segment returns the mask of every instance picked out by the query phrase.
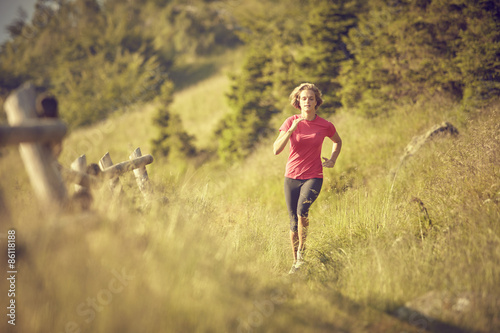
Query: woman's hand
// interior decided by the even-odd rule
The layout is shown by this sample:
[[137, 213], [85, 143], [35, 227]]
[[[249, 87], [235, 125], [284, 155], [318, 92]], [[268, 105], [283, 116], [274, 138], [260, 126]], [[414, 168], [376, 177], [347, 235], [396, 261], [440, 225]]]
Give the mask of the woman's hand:
[[322, 165], [323, 165], [323, 167], [329, 168], [333, 168], [335, 164], [336, 161], [335, 161], [331, 159], [329, 159], [325, 157], [323, 157], [324, 161]]
[[331, 137], [330, 138], [333, 142], [333, 148], [332, 153], [330, 159], [323, 157], [324, 161], [322, 165], [327, 168], [333, 168], [340, 153], [342, 145], [342, 141], [337, 131], [335, 134]]
[[292, 124], [288, 131], [289, 132], [294, 132], [297, 127], [299, 122], [300, 122], [306, 119], [307, 118], [301, 117], [296, 119], [295, 119]]

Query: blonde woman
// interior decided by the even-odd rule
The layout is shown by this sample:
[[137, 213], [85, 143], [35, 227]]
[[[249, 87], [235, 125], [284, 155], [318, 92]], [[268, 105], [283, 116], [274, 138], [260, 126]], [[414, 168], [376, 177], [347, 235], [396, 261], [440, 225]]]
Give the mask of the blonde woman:
[[[294, 259], [290, 274], [296, 272], [304, 262], [304, 253], [307, 230], [309, 225], [308, 214], [310, 207], [320, 193], [323, 181], [323, 167], [333, 168], [340, 153], [342, 145], [342, 141], [335, 127], [332, 123], [317, 115], [318, 108], [323, 102], [320, 91], [313, 83], [304, 83], [294, 89], [290, 96], [291, 105], [300, 110], [300, 113], [287, 118], [279, 129], [280, 133], [273, 146], [274, 154], [279, 155], [290, 141], [290, 150], [286, 167], [284, 187], [285, 197], [290, 219], [290, 237]], [[321, 153], [323, 141], [327, 137], [333, 141], [333, 148], [330, 158], [323, 157], [323, 163], [321, 159]]]

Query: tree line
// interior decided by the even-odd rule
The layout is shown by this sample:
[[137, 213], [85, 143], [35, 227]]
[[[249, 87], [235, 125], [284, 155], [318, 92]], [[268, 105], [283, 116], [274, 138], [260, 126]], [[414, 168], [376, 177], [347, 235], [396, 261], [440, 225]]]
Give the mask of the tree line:
[[48, 89], [59, 98], [65, 120], [73, 127], [88, 125], [104, 118], [113, 111], [138, 102], [145, 102], [168, 92], [169, 73], [177, 58], [194, 54], [201, 55], [211, 53], [222, 47], [230, 47], [239, 42], [232, 30], [231, 18], [206, 1], [191, 1], [188, 6], [182, 1], [130, 1], [108, 0], [103, 2], [95, 0], [37, 0], [32, 20], [28, 22], [26, 14], [22, 13], [6, 27], [11, 37], [0, 49], [0, 94], [4, 96], [24, 81], [31, 80], [38, 86]]
[[366, 117], [375, 117], [390, 111], [394, 103], [415, 102], [439, 94], [443, 94], [463, 104], [464, 108], [481, 106], [500, 94], [500, 5], [497, 1], [476, 0], [317, 0], [305, 3], [298, 0], [289, 2], [274, 12], [266, 8], [262, 13], [256, 13], [253, 19], [239, 21], [245, 28], [240, 36], [250, 48], [240, 76], [234, 78], [229, 97], [234, 111], [221, 122], [218, 132], [220, 138], [219, 155], [226, 160], [247, 156], [260, 136], [256, 134], [270, 129], [270, 122], [275, 112], [287, 112], [287, 98], [290, 91], [301, 82], [314, 82], [323, 92], [325, 99], [321, 114], [331, 114], [342, 107]]
[[374, 117], [390, 111], [394, 103], [413, 102], [439, 94], [444, 94], [463, 103], [464, 107], [480, 105], [499, 95], [500, 89], [500, 5], [494, 0], [276, 0], [269, 1], [155, 0], [147, 1], [91, 0], [38, 0], [32, 20], [28, 22], [23, 12], [7, 26], [11, 39], [0, 46], [0, 96], [5, 96], [27, 79], [49, 90], [60, 99], [62, 117], [74, 128], [91, 124], [131, 105], [158, 99], [162, 102], [154, 123], [161, 131], [154, 143], [158, 154], [168, 155], [175, 151], [185, 155], [195, 155], [192, 139], [177, 123], [178, 115], [172, 114], [168, 108], [175, 86], [169, 76], [177, 61], [185, 57], [203, 57], [243, 44], [246, 50], [244, 62], [241, 69], [232, 75], [227, 99], [232, 111], [223, 118], [213, 134], [219, 144], [218, 156], [226, 162], [246, 157], [260, 139], [272, 132], [272, 120], [294, 111], [287, 107], [289, 92], [301, 82], [313, 82], [322, 90], [325, 100], [321, 113], [328, 115], [342, 107], [366, 117]]

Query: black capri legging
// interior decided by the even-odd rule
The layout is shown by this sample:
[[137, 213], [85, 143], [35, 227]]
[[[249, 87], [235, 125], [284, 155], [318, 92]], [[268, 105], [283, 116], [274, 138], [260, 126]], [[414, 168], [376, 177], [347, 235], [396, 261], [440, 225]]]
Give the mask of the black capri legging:
[[318, 196], [321, 190], [323, 182], [323, 178], [301, 179], [293, 179], [285, 177], [284, 187], [285, 197], [290, 219], [290, 230], [294, 232], [298, 232], [298, 216], [304, 217], [308, 217], [309, 208]]

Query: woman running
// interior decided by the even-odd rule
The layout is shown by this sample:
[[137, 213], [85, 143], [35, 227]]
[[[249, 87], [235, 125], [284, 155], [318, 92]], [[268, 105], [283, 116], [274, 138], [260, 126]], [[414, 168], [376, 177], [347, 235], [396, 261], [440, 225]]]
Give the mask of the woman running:
[[[279, 129], [280, 133], [273, 146], [275, 156], [280, 154], [290, 140], [290, 151], [286, 167], [284, 187], [285, 197], [290, 219], [290, 237], [294, 259], [290, 274], [295, 272], [304, 262], [304, 253], [307, 228], [309, 224], [308, 215], [309, 209], [320, 193], [323, 181], [323, 167], [333, 168], [340, 153], [342, 145], [342, 141], [333, 124], [317, 115], [317, 110], [323, 102], [320, 91], [314, 84], [304, 83], [294, 89], [290, 96], [291, 105], [300, 110], [300, 113], [287, 118]], [[333, 148], [330, 159], [323, 157], [324, 162], [321, 161], [321, 154], [322, 146], [325, 136], [333, 140]]]

